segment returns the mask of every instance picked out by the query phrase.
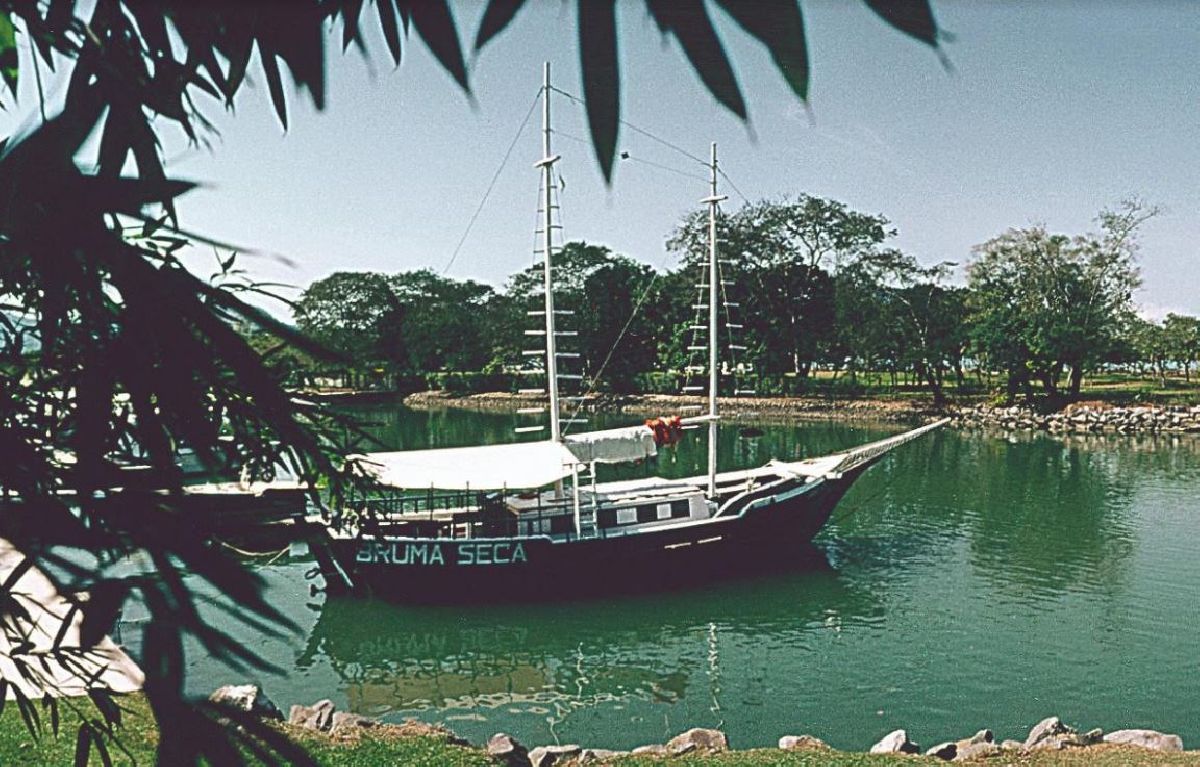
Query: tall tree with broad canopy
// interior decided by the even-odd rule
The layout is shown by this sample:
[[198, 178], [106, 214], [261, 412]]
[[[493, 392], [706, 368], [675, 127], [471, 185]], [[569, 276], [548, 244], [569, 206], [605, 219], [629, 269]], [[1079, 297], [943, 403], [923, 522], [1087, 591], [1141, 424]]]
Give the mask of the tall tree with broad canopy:
[[1046, 395], [1058, 396], [1061, 376], [1069, 369], [1068, 394], [1078, 396], [1085, 373], [1107, 359], [1118, 343], [1124, 323], [1133, 312], [1132, 293], [1141, 283], [1136, 263], [1138, 227], [1158, 212], [1138, 200], [1129, 200], [1114, 209], [1100, 212], [1100, 233], [1071, 236], [1049, 233], [1043, 225], [1011, 230], [977, 247], [966, 273], [972, 291], [975, 341], [993, 362], [1003, 361], [1008, 365], [1010, 395], [1032, 377], [1042, 382]]
[[[758, 369], [767, 373], [791, 372], [806, 377], [815, 361], [832, 348], [835, 336], [835, 275], [873, 254], [894, 231], [885, 217], [854, 211], [842, 202], [803, 194], [797, 197], [748, 203], [733, 212], [719, 215], [717, 233], [724, 278], [732, 284], [731, 292], [748, 308], [743, 317], [747, 330], [746, 340]], [[683, 266], [695, 270], [707, 260], [708, 214], [700, 211], [685, 216], [668, 241], [668, 248], [679, 255]]]

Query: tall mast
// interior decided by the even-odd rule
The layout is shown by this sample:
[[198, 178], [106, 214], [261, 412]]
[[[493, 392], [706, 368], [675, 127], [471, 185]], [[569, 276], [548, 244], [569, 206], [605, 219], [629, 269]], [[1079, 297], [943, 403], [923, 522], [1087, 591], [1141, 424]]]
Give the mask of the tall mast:
[[547, 60], [544, 64], [543, 101], [543, 159], [536, 164], [542, 169], [543, 205], [543, 234], [542, 247], [544, 262], [544, 296], [546, 359], [545, 367], [549, 399], [550, 437], [552, 441], [561, 441], [561, 432], [557, 368], [554, 299], [552, 276], [553, 222], [552, 167], [559, 157], [551, 154], [551, 130], [550, 126], [551, 106], [550, 64]]
[[717, 308], [719, 279], [716, 224], [718, 203], [727, 197], [718, 195], [717, 188], [718, 167], [717, 162], [717, 146], [714, 141], [711, 146], [710, 181], [710, 196], [702, 200], [709, 204], [708, 263], [708, 282], [709, 291], [708, 302], [709, 318], [708, 339], [709, 343], [708, 452], [708, 495], [713, 498], [716, 493], [717, 451], [717, 435], [719, 364], [717, 347], [718, 335], [718, 317]]

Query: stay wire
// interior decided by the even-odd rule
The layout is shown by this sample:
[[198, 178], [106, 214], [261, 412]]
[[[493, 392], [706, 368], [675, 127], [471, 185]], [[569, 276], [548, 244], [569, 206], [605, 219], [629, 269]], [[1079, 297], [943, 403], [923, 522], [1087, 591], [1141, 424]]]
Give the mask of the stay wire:
[[514, 136], [481, 199], [478, 206], [470, 218], [464, 231], [442, 271], [442, 276], [446, 275], [455, 262], [480, 215], [496, 184], [538, 104], [541, 94], [541, 88], [532, 101], [529, 109]]
[[[584, 406], [585, 401], [594, 393], [596, 384], [602, 377], [617, 348], [627, 333], [633, 322], [637, 318], [642, 306], [649, 296], [659, 277], [658, 271], [652, 269], [651, 278], [642, 292], [622, 329], [615, 340], [595, 375], [591, 376], [589, 385], [581, 400], [569, 414], [572, 419], [578, 416]], [[570, 424], [563, 432], [569, 431]]]
[[[698, 157], [685, 149], [638, 126], [623, 119], [617, 121], [625, 127], [677, 152], [691, 160], [708, 168], [709, 162]], [[586, 100], [551, 85], [551, 90], [586, 108]]]
[[[633, 131], [672, 150], [693, 161], [702, 165], [706, 168], [710, 168], [710, 162], [701, 158], [672, 142], [659, 136], [624, 119], [619, 119], [619, 123]], [[749, 199], [719, 166], [718, 173], [725, 180], [744, 203], [749, 203]], [[586, 100], [551, 85], [552, 91], [561, 95], [577, 104], [586, 108]], [[654, 165], [661, 168], [692, 177], [691, 174], [630, 156], [628, 159]], [[590, 143], [573, 136], [567, 136], [573, 140]]]

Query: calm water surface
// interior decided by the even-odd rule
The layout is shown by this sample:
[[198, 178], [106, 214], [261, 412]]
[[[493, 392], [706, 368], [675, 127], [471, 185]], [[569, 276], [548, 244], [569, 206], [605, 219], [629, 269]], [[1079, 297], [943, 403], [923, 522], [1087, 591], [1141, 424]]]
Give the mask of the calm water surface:
[[[443, 722], [477, 743], [502, 730], [529, 744], [579, 742], [596, 747], [627, 748], [662, 740], [690, 726], [722, 727], [737, 747], [773, 745], [781, 734], [808, 732], [842, 748], [864, 748], [897, 726], [925, 745], [991, 726], [1002, 737], [1014, 737], [1052, 713], [1086, 727], [1151, 727], [1180, 733], [1189, 747], [1200, 746], [1200, 644], [1200, 559], [1196, 555], [1200, 482], [1200, 441], [1179, 438], [1064, 438], [946, 430], [902, 449], [859, 480], [816, 543], [814, 559], [795, 571], [720, 583], [693, 591], [580, 603], [420, 609], [309, 594], [308, 561], [264, 567], [273, 600], [301, 627], [299, 636], [273, 640], [239, 629], [246, 642], [280, 667], [281, 673], [259, 675], [270, 695], [283, 706], [330, 696], [340, 708], [397, 720], [410, 717]], [[825, 453], [893, 433], [895, 428], [838, 424], [760, 425], [761, 436], [741, 436], [736, 425], [723, 430], [722, 469]], [[372, 411], [377, 433], [394, 447], [448, 446], [510, 439], [515, 417], [465, 412]], [[694, 431], [677, 452], [660, 457], [661, 473], [678, 475], [702, 470], [704, 433]], [[187, 680], [195, 693], [246, 678], [196, 654]], [[594, 423], [595, 428], [628, 423], [629, 418]]]

